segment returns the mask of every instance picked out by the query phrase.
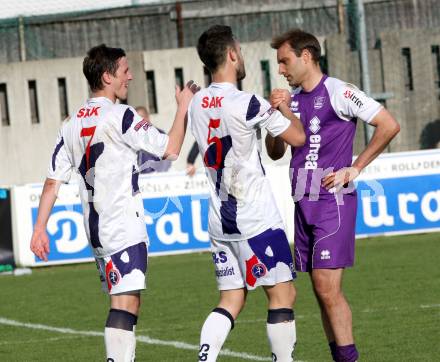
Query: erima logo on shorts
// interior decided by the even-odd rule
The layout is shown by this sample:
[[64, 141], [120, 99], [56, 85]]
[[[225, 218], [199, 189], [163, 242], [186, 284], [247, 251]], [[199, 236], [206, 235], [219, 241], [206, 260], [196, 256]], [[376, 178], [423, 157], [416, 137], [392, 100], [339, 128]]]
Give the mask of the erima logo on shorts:
[[330, 255], [330, 251], [328, 250], [322, 250], [321, 253], [321, 260], [329, 260], [331, 258]]

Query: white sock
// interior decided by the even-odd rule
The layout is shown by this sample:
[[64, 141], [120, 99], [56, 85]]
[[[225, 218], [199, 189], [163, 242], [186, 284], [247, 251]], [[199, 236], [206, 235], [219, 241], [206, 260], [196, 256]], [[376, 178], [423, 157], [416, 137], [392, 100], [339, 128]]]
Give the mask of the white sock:
[[272, 353], [273, 360], [279, 362], [293, 362], [293, 354], [296, 342], [296, 327], [292, 309], [280, 309], [278, 310], [270, 310], [269, 313], [267, 327], [267, 333]]
[[134, 362], [135, 361], [136, 353], [136, 336], [135, 338], [136, 332], [135, 334], [136, 330], [136, 325], [133, 325], [133, 330], [134, 340], [134, 344], [132, 356], [131, 362]]
[[121, 329], [106, 327], [105, 330], [105, 342], [107, 358], [107, 362], [132, 362], [133, 357], [136, 343], [134, 332]]
[[233, 327], [233, 319], [229, 312], [221, 308], [216, 308], [209, 315], [205, 321], [201, 331], [199, 355], [198, 361], [209, 362], [215, 362], [220, 351], [230, 331]]

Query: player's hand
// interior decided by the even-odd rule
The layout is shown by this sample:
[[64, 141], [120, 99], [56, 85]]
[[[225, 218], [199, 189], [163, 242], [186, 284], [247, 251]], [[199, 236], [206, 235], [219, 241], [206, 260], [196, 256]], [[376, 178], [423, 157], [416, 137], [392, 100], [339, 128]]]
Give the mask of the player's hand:
[[271, 105], [272, 107], [277, 109], [280, 105], [281, 103], [285, 102], [288, 107], [290, 108], [291, 100], [291, 96], [289, 91], [285, 89], [273, 89], [271, 93], [270, 100]]
[[47, 261], [47, 256], [50, 251], [49, 244], [49, 239], [45, 230], [43, 229], [35, 228], [32, 237], [30, 247], [31, 251], [38, 257], [42, 260]]
[[191, 177], [195, 174], [197, 169], [196, 168], [194, 164], [192, 164], [188, 163], [187, 166], [186, 171], [187, 175]]
[[347, 185], [357, 177], [361, 173], [357, 168], [352, 166], [353, 167], [347, 167], [331, 173], [326, 176], [322, 179], [322, 186], [326, 188], [329, 191], [333, 192], [337, 192]]
[[179, 86], [176, 85], [175, 94], [176, 101], [179, 107], [183, 107], [188, 108], [189, 104], [195, 93], [196, 93], [201, 89], [194, 81], [190, 80], [185, 86], [182, 90], [181, 90]]

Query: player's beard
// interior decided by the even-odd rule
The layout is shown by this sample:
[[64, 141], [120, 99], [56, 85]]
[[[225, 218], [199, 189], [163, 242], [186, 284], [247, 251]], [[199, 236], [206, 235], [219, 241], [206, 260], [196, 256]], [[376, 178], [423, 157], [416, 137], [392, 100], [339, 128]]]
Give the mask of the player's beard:
[[239, 81], [243, 80], [246, 76], [246, 74], [244, 62], [240, 62], [238, 68], [236, 72], [237, 81]]

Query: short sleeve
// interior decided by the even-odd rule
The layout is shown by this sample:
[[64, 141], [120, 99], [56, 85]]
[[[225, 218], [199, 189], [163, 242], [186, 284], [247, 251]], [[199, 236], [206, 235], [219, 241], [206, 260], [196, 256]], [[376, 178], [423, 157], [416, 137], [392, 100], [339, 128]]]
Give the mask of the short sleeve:
[[255, 95], [252, 95], [247, 101], [247, 109], [245, 119], [247, 129], [256, 128], [265, 128], [269, 132], [271, 136], [275, 137], [284, 132], [289, 126], [291, 122], [286, 118], [277, 110], [271, 107], [271, 106], [266, 100], [259, 96]]
[[73, 168], [71, 158], [64, 133], [66, 125], [65, 123], [60, 130], [57, 137], [56, 143], [50, 162], [47, 174], [47, 178], [61, 181], [67, 183], [70, 179]]
[[382, 108], [381, 104], [372, 98], [368, 96], [354, 85], [347, 83], [341, 82], [335, 88], [332, 94], [332, 104], [338, 116], [344, 119], [349, 120], [356, 117], [368, 123], [377, 115]]
[[167, 134], [160, 131], [148, 121], [139, 116], [133, 108], [125, 106], [122, 115], [122, 119], [119, 125], [124, 142], [137, 151], [146, 151], [162, 159], [167, 147], [169, 138]]

